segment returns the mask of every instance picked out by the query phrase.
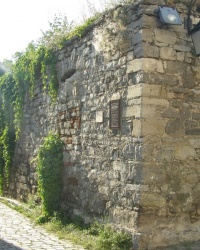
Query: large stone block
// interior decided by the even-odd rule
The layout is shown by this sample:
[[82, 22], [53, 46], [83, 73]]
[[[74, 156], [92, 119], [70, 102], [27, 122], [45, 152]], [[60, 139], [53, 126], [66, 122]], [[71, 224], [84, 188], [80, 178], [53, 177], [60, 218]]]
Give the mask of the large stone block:
[[141, 125], [142, 127], [141, 120], [137, 119], [134, 119], [133, 122], [133, 127], [132, 136], [135, 137], [141, 137], [142, 133], [141, 130], [142, 129]]
[[160, 117], [159, 113], [157, 111], [156, 106], [148, 105], [142, 105], [141, 110], [141, 118], [151, 118]]
[[178, 61], [167, 61], [165, 65], [165, 72], [171, 74], [176, 74], [174, 75], [178, 74], [182, 76], [184, 76], [186, 71], [185, 63], [184, 65], [182, 62]]
[[132, 46], [134, 46], [138, 44], [140, 44], [142, 47], [141, 41], [142, 43], [142, 31], [140, 31], [132, 35], [131, 40], [132, 38]]
[[160, 52], [160, 57], [163, 59], [171, 60], [175, 60], [177, 59], [176, 55], [176, 51], [172, 48], [168, 47], [161, 47]]
[[166, 200], [160, 193], [144, 192], [141, 196], [141, 198], [140, 203], [142, 207], [144, 207], [142, 206], [148, 207], [152, 209], [153, 206], [155, 212], [156, 208], [163, 207], [166, 205]]
[[200, 113], [192, 113], [192, 119], [196, 120], [200, 120]]
[[166, 98], [166, 91], [164, 87], [160, 85], [154, 84], [143, 84], [142, 87], [142, 96], [145, 97], [153, 97], [162, 98]]
[[189, 139], [190, 145], [194, 148], [200, 148], [200, 138], [196, 138], [198, 139]]
[[132, 117], [139, 118], [141, 115], [141, 106], [139, 105], [135, 106], [137, 105], [133, 106], [128, 106], [128, 107], [123, 109], [122, 117], [129, 118], [127, 117]]
[[190, 46], [182, 45], [175, 45], [174, 48], [176, 51], [185, 52], [190, 52], [191, 50]]
[[186, 128], [185, 131], [186, 135], [200, 135], [200, 128]]
[[163, 86], [163, 85], [174, 86], [178, 85], [178, 80], [176, 76], [168, 74], [167, 76], [167, 74], [163, 74], [155, 72], [148, 73], [144, 72], [142, 76], [143, 76], [142, 78], [143, 82], [150, 84], [156, 84], [160, 85], [159, 84]]
[[194, 148], [188, 145], [181, 143], [177, 144], [175, 144], [175, 153], [174, 151], [175, 159], [177, 160], [181, 160], [183, 161], [187, 159], [187, 158], [192, 159], [196, 156], [196, 152]]
[[165, 99], [154, 98], [142, 97], [142, 105], [148, 105], [161, 106], [168, 107], [169, 105], [169, 101]]
[[[163, 0], [154, 0], [153, 4], [156, 5], [164, 5], [165, 3], [165, 1]], [[143, 0], [142, 3], [148, 6], [148, 5], [152, 5], [152, 0]]]
[[[149, 29], [142, 29], [142, 40], [146, 42], [151, 43], [153, 42], [153, 31]], [[146, 45], [145, 43], [144, 47]]]
[[166, 126], [165, 130], [168, 135], [175, 136], [180, 136], [183, 132], [183, 123], [181, 119], [172, 119], [174, 120], [170, 120], [166, 125]]
[[139, 59], [136, 59], [128, 62], [127, 65], [127, 74], [130, 73], [139, 71], [144, 70], [142, 71], [152, 72], [156, 72], [163, 73], [164, 71], [162, 61], [156, 59], [150, 58], [143, 58]]
[[144, 58], [143, 57], [142, 62], [143, 71], [156, 72], [163, 73], [164, 71], [162, 61], [155, 59], [148, 58]]
[[176, 33], [172, 31], [164, 29], [155, 29], [155, 39], [158, 43], [159, 42], [167, 44], [174, 45], [176, 43], [177, 39]]
[[180, 116], [179, 112], [175, 109], [171, 108], [166, 108], [168, 109], [164, 109], [162, 113], [161, 111], [161, 116], [165, 118], [176, 118], [176, 119], [180, 118]]
[[137, 219], [138, 213], [134, 211], [130, 211], [130, 209], [127, 209], [129, 210], [123, 208], [123, 209], [119, 207], [112, 209], [111, 210], [111, 214], [115, 223], [119, 223], [125, 226], [129, 225], [128, 226], [128, 227], [133, 228], [134, 228], [137, 222]]
[[159, 49], [158, 47], [154, 45], [154, 46], [147, 43], [144, 45], [143, 46], [143, 52], [142, 56], [146, 58], [157, 58], [158, 60], [160, 53]]
[[141, 19], [142, 19], [142, 23], [144, 28], [153, 28], [158, 27], [158, 29], [161, 25], [161, 23], [157, 17], [153, 16], [146, 15], [144, 14]]
[[160, 135], [164, 135], [165, 131], [165, 127], [166, 123], [164, 120], [165, 119], [151, 118], [144, 118], [146, 119], [142, 119], [142, 136], [146, 136], [149, 135], [151, 136], [156, 135], [156, 136]]
[[142, 91], [142, 84], [136, 84], [138, 85], [130, 86], [128, 87], [127, 92], [127, 99], [132, 99], [136, 98], [141, 97]]
[[157, 151], [155, 154], [155, 158], [157, 162], [172, 162], [174, 159], [174, 148], [171, 146], [166, 146], [162, 148], [161, 148], [158, 150]]

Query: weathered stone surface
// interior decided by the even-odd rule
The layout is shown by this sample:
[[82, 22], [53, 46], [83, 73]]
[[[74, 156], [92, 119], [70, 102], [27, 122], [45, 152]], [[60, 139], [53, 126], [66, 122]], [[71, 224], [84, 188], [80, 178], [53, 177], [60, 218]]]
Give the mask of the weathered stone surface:
[[127, 73], [129, 73], [136, 72], [141, 70], [148, 71], [153, 71], [161, 73], [165, 72], [164, 71], [162, 63], [163, 62], [155, 59], [144, 58], [140, 58], [142, 59], [136, 59], [127, 63]]
[[153, 16], [146, 15], [144, 14], [141, 19], [142, 19], [142, 24], [144, 28], [159, 27], [161, 26], [161, 24], [158, 19], [157, 17]]
[[182, 134], [183, 130], [183, 124], [181, 120], [179, 119], [174, 119], [176, 120], [172, 120], [166, 124], [166, 133], [172, 136], [176, 136]]
[[173, 48], [165, 47], [161, 47], [160, 52], [160, 57], [163, 59], [172, 60], [176, 60], [176, 52]]
[[150, 84], [143, 84], [142, 89], [142, 96], [145, 97], [149, 97], [162, 98], [166, 98], [166, 92], [165, 88], [160, 85]]
[[147, 118], [142, 120], [142, 136], [155, 135], [155, 136], [162, 135], [164, 132], [165, 125], [165, 121], [161, 119], [153, 118], [149, 119], [151, 118]]
[[192, 147], [195, 148], [200, 148], [200, 140], [198, 139], [189, 139], [189, 141]]
[[179, 61], [168, 61], [166, 64], [165, 69], [166, 73], [174, 74], [178, 74], [183, 75], [185, 74], [185, 65]]
[[153, 34], [152, 30], [148, 29], [142, 29], [142, 37], [143, 41], [144, 41], [151, 44], [153, 41]]
[[191, 159], [195, 157], [196, 155], [196, 151], [190, 146], [189, 146], [182, 144], [178, 144], [180, 145], [176, 145], [175, 148], [175, 159], [179, 160], [183, 160], [183, 161], [187, 159], [187, 158], [191, 158]]
[[154, 105], [168, 107], [169, 105], [169, 101], [165, 99], [159, 99], [154, 97], [154, 98], [143, 97], [142, 100], [142, 104], [145, 105]]
[[147, 58], [149, 58], [147, 57], [152, 58], [150, 57], [158, 59], [160, 54], [159, 48], [158, 47], [147, 44], [145, 45], [147, 46], [143, 46], [143, 51], [144, 51], [142, 56]]
[[145, 82], [151, 84], [158, 84], [165, 85], [174, 86], [178, 85], [178, 78], [177, 80], [176, 76], [168, 74], [164, 74], [153, 72], [155, 73], [147, 73], [149, 74], [145, 73], [143, 75], [143, 82]]
[[192, 129], [189, 128], [185, 129], [186, 136], [187, 135], [200, 135], [200, 128], [194, 128]]
[[132, 46], [134, 46], [138, 44], [141, 44], [142, 40], [142, 32], [140, 31], [132, 35], [132, 43], [131, 41]]
[[141, 120], [136, 119], [134, 120], [133, 121], [133, 127], [132, 136], [135, 137], [141, 137], [142, 133], [141, 122]]
[[155, 39], [158, 43], [159, 42], [166, 44], [174, 45], [176, 43], [177, 39], [175, 32], [169, 30], [163, 29], [155, 29]]
[[192, 119], [196, 120], [200, 120], [200, 113], [192, 113]]
[[181, 45], [175, 45], [174, 48], [176, 51], [189, 52], [190, 52], [191, 48], [189, 46]]
[[125, 118], [129, 117], [133, 117], [137, 118], [141, 116], [141, 109], [140, 105], [135, 106], [137, 105], [133, 106], [130, 106], [124, 109], [122, 115], [122, 117], [126, 117]]
[[127, 99], [133, 99], [141, 97], [142, 93], [142, 86], [143, 85], [139, 84], [134, 86], [129, 86], [127, 90]]
[[180, 118], [180, 114], [174, 109], [172, 108], [168, 108], [164, 110], [161, 114], [162, 117], [167, 118], [176, 118], [176, 119]]
[[141, 110], [141, 118], [151, 118], [149, 117], [153, 118], [157, 117], [158, 119], [160, 116], [158, 112], [157, 113], [157, 108], [155, 106], [149, 105], [143, 105], [142, 109]]

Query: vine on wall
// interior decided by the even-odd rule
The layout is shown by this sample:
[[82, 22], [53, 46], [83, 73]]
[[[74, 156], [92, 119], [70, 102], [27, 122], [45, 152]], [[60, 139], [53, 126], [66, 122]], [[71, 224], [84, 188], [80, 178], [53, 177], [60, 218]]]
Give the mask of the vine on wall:
[[17, 52], [15, 55], [14, 62], [10, 61], [5, 61], [4, 64], [9, 67], [9, 72], [5, 73], [1, 70], [0, 75], [0, 192], [2, 193], [4, 188], [8, 186], [9, 170], [12, 162], [13, 150], [15, 142], [19, 135], [23, 113], [23, 109], [26, 95], [33, 97], [34, 93], [34, 89], [38, 79], [42, 79], [43, 88], [50, 96], [53, 102], [56, 100], [58, 87], [58, 83], [56, 65], [57, 60], [56, 51], [62, 48], [67, 40], [75, 36], [80, 37], [84, 35], [87, 28], [90, 25], [97, 19], [97, 16], [89, 19], [82, 25], [78, 26], [73, 26], [72, 24], [68, 23], [66, 17], [56, 16], [50, 25], [50, 29], [43, 33], [43, 37], [36, 43], [33, 42], [29, 44], [25, 51], [21, 53]]
[[12, 160], [12, 156], [14, 152], [14, 143], [15, 137], [13, 133], [9, 130], [8, 126], [6, 126], [4, 130], [2, 137], [1, 135], [2, 149], [3, 150], [2, 153], [4, 154], [2, 154], [4, 162], [4, 168], [0, 171], [3, 171], [3, 177], [4, 175], [3, 184], [2, 182], [4, 189], [7, 189], [9, 184], [10, 171]]
[[58, 83], [57, 78], [57, 73], [55, 68], [56, 60], [55, 53], [42, 45], [37, 48], [33, 43], [29, 45], [24, 53], [16, 53], [15, 58], [16, 62], [12, 64], [9, 72], [0, 77], [0, 191], [1, 193], [8, 188], [9, 178], [10, 174], [9, 174], [12, 162], [12, 157], [14, 152], [15, 138], [18, 138], [20, 130], [23, 113], [23, 108], [26, 95], [33, 96], [34, 87], [38, 78], [42, 77], [45, 91], [46, 89], [54, 101], [56, 97]]
[[38, 180], [38, 193], [42, 201], [42, 208], [44, 216], [52, 216], [55, 212], [59, 210], [61, 196], [62, 180], [62, 175], [63, 155], [62, 153], [63, 143], [58, 136], [50, 134], [46, 137], [42, 146], [40, 147], [38, 155], [38, 164], [37, 168]]

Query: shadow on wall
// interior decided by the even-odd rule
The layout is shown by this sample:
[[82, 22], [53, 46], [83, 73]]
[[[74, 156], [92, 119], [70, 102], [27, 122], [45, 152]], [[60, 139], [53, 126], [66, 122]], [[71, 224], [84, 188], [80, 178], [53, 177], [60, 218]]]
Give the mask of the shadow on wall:
[[13, 244], [8, 242], [1, 239], [0, 240], [0, 249], [6, 249], [19, 250], [23, 250], [23, 248], [18, 247], [14, 245]]

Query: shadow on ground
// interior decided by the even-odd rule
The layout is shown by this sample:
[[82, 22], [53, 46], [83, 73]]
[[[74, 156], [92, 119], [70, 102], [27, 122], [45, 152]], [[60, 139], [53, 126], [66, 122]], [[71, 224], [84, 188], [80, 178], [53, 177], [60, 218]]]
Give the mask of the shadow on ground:
[[23, 248], [18, 247], [8, 242], [1, 239], [0, 240], [0, 250], [23, 250]]
[[182, 244], [171, 246], [159, 248], [156, 248], [156, 250], [200, 250], [200, 241], [196, 242], [194, 242]]

